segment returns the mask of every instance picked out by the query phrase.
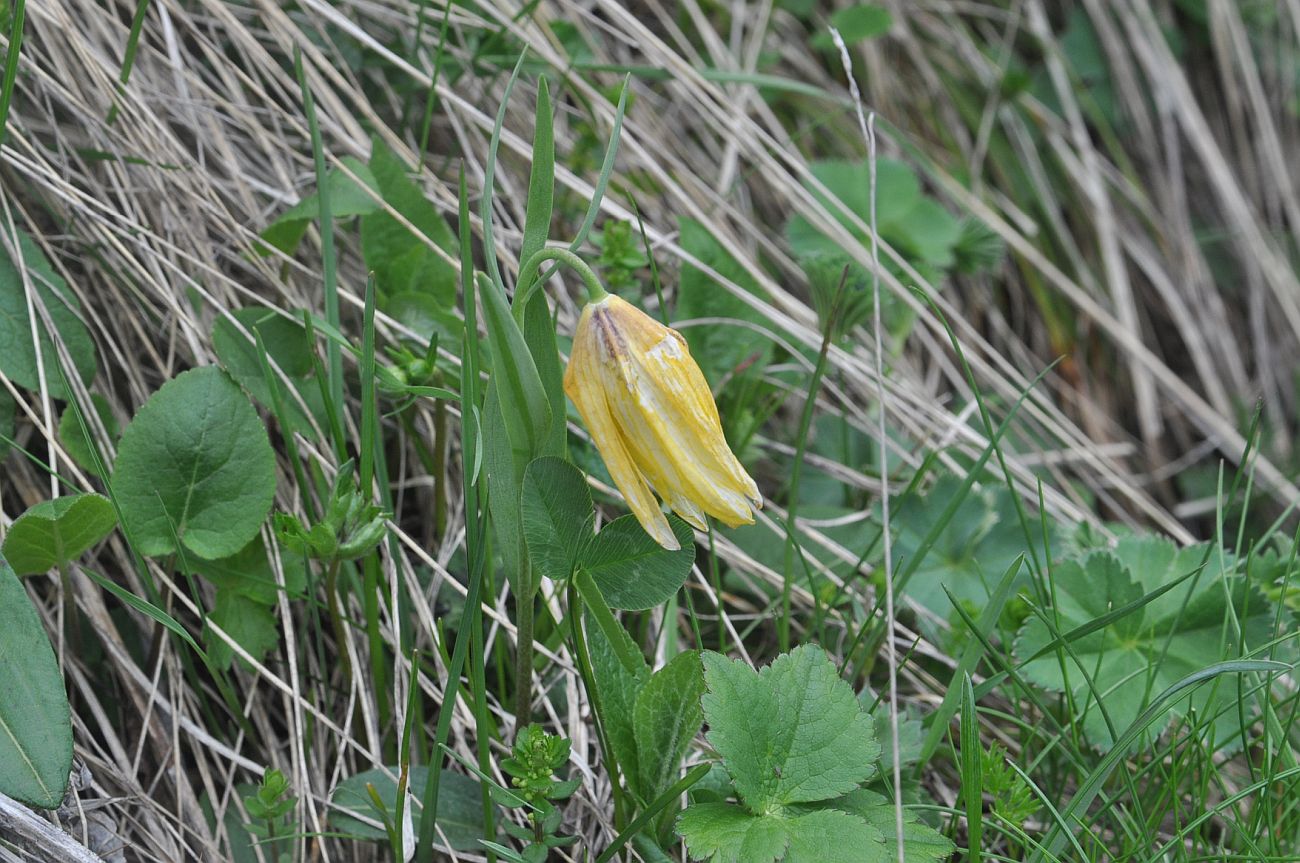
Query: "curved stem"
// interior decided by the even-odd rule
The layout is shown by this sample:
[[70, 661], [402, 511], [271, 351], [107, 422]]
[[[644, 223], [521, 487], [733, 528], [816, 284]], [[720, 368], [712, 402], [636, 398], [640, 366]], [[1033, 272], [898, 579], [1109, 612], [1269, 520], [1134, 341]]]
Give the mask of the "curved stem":
[[590, 302], [596, 302], [604, 298], [607, 294], [594, 272], [582, 258], [567, 248], [552, 247], [542, 249], [535, 253], [521, 266], [519, 284], [512, 306], [512, 312], [517, 321], [522, 325], [524, 310], [533, 293], [540, 288], [543, 281], [538, 275], [541, 266], [545, 261], [552, 260], [565, 264], [576, 271], [582, 279], [587, 289]]

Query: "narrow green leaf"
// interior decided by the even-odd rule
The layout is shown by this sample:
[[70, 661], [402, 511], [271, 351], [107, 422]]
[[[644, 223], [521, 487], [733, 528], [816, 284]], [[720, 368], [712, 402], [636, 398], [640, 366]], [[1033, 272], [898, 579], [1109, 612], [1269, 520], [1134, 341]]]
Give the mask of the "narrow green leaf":
[[522, 468], [530, 457], [538, 453], [552, 421], [549, 401], [531, 353], [520, 329], [511, 314], [503, 292], [489, 278], [478, 279], [484, 317], [493, 359], [493, 384], [499, 395], [498, 404], [505, 430], [516, 458]]
[[155, 621], [183, 639], [206, 664], [208, 660], [205, 652], [183, 626], [169, 614], [160, 608], [100, 575], [88, 569], [83, 569], [83, 573], [127, 605]]
[[519, 260], [526, 261], [543, 248], [549, 234], [553, 203], [555, 153], [552, 108], [547, 80], [544, 76], [538, 83], [538, 90], [529, 188], [522, 242]]
[[1235, 660], [1216, 663], [1200, 670], [1178, 681], [1159, 694], [1142, 714], [1137, 717], [1075, 791], [1032, 859], [1036, 861], [1058, 859], [1070, 838], [1065, 830], [1086, 829], [1085, 815], [1115, 768], [1127, 757], [1131, 746], [1147, 731], [1148, 726], [1160, 719], [1174, 701], [1182, 696], [1183, 692], [1225, 674], [1251, 674], [1285, 673], [1293, 670], [1288, 664], [1266, 660]]
[[961, 687], [961, 711], [960, 728], [961, 790], [967, 818], [968, 858], [972, 863], [978, 863], [982, 858], [982, 831], [983, 789], [981, 772], [982, 746], [979, 735], [979, 726], [973, 687], [969, 673], [963, 673]]
[[649, 678], [637, 696], [634, 709], [634, 726], [638, 752], [637, 764], [638, 776], [636, 786], [643, 800], [654, 800], [680, 779], [681, 762], [703, 722], [701, 698], [705, 690], [702, 665], [698, 651], [687, 651], [679, 654]]

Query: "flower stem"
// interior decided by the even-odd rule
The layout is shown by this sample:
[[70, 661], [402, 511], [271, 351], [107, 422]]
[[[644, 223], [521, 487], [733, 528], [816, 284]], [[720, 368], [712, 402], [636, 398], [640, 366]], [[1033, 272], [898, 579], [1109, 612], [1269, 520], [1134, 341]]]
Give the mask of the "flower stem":
[[518, 287], [512, 307], [513, 314], [522, 327], [524, 310], [533, 293], [540, 288], [544, 280], [539, 274], [540, 267], [546, 260], [554, 260], [567, 265], [576, 271], [582, 279], [587, 289], [589, 301], [596, 302], [604, 298], [607, 294], [594, 272], [582, 258], [568, 249], [556, 247], [542, 249], [533, 254], [521, 267]]
[[616, 619], [591, 575], [584, 569], [578, 569], [572, 577], [579, 593], [585, 602], [595, 621], [605, 633], [621, 664], [630, 675], [635, 676], [645, 667], [645, 659], [629, 650], [626, 632]]
[[535, 592], [533, 588], [531, 566], [526, 556], [521, 554], [516, 593], [517, 637], [517, 649], [515, 675], [515, 706], [516, 728], [522, 728], [531, 722]]

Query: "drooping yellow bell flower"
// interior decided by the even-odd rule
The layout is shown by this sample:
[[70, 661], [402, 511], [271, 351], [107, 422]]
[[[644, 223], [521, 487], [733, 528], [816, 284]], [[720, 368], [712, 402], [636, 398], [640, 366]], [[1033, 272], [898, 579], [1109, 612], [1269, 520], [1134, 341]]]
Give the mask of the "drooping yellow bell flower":
[[680, 547], [651, 489], [690, 525], [706, 530], [705, 513], [733, 527], [754, 522], [753, 510], [762, 507], [757, 485], [740, 464], [726, 442], [712, 395], [681, 334], [663, 325], [615, 295], [608, 294], [587, 304], [581, 313], [564, 379], [564, 390], [577, 407], [613, 479], [646, 532], [665, 549]]

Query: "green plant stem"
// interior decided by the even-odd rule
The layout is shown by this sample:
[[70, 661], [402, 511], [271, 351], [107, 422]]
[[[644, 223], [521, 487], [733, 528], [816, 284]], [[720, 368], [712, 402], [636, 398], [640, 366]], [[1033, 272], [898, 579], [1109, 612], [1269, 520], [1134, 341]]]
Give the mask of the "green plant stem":
[[[119, 83], [117, 89], [117, 96], [124, 94], [135, 60], [146, 14], [150, 5], [150, 0], [139, 0], [131, 24], [119, 77]], [[116, 119], [120, 104], [115, 98], [106, 121], [108, 125], [112, 125]]]
[[607, 863], [662, 810], [676, 800], [708, 773], [711, 768], [711, 764], [698, 764], [681, 779], [661, 795], [635, 818], [596, 859], [594, 863]]
[[[448, 413], [446, 401], [438, 398], [434, 405], [433, 431], [434, 467], [432, 474], [434, 478], [434, 499], [433, 528], [435, 540], [441, 543], [446, 532], [448, 513], [447, 477], [448, 429]], [[441, 384], [440, 375], [435, 380], [435, 384]]]
[[521, 547], [516, 597], [516, 611], [517, 643], [515, 677], [515, 697], [514, 710], [517, 728], [522, 728], [530, 722], [532, 707], [532, 680], [535, 592], [533, 588], [531, 567], [526, 554]]
[[[295, 49], [295, 65], [311, 139], [317, 184], [321, 240], [323, 289], [326, 320], [336, 333], [340, 330], [340, 312], [337, 279], [337, 261], [335, 252], [332, 209], [324, 151], [312, 93], [308, 85], [300, 51]], [[334, 411], [341, 413], [345, 409], [341, 347], [331, 338], [326, 344], [329, 375], [328, 382]], [[343, 440], [336, 440], [336, 449], [344, 446]]]
[[616, 619], [591, 575], [586, 570], [580, 569], [573, 576], [574, 582], [582, 598], [609, 641], [625, 669], [634, 676], [640, 673], [646, 663], [643, 658], [631, 652], [627, 645], [626, 633]]
[[[816, 404], [816, 399], [827, 364], [833, 329], [829, 322], [824, 332], [821, 346], [801, 415], [787, 501], [786, 537], [783, 572], [782, 607], [778, 625], [778, 642], [782, 652], [790, 650], [790, 626], [792, 591], [792, 573], [796, 549], [798, 496], [807, 441]], [[817, 603], [816, 589], [810, 578], [810, 590], [817, 605], [817, 618], [820, 625], [820, 603]], [[800, 563], [807, 567], [800, 550]]]
[[340, 665], [343, 672], [345, 687], [350, 687], [352, 680], [352, 670], [338, 593], [337, 578], [341, 562], [336, 558], [332, 558], [327, 567], [325, 583], [328, 611], [336, 642]]
[[575, 581], [571, 578], [568, 585], [569, 606], [568, 614], [576, 663], [593, 710], [593, 717], [604, 760], [609, 768], [616, 829], [621, 829], [625, 822], [627, 807], [621, 781], [622, 769], [608, 735], [602, 704], [596, 684], [583, 624], [583, 602]]
[[532, 255], [521, 266], [517, 292], [512, 305], [512, 312], [522, 327], [524, 310], [533, 293], [541, 288], [542, 281], [538, 276], [541, 264], [549, 260], [554, 260], [573, 268], [582, 279], [587, 289], [589, 302], [597, 302], [604, 298], [607, 294], [593, 270], [578, 255], [566, 248], [553, 247], [542, 249]]

